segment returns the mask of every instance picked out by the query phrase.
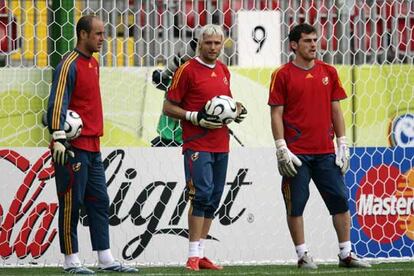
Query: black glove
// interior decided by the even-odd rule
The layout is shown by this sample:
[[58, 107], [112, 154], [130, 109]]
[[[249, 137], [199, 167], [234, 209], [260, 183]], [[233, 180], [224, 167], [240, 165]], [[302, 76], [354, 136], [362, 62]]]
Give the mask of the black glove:
[[210, 115], [206, 113], [204, 107], [201, 111], [197, 112], [195, 112], [187, 111], [186, 115], [186, 119], [192, 123], [193, 125], [198, 126], [209, 129], [215, 129], [220, 128], [224, 125], [223, 124], [217, 115]]
[[53, 139], [53, 143], [51, 148], [52, 154], [52, 158], [55, 164], [64, 166], [67, 163], [68, 155], [72, 157], [72, 158], [75, 156], [73, 151], [71, 149], [71, 145], [67, 142], [65, 133], [62, 129], [58, 131], [54, 131], [52, 134]]
[[168, 74], [164, 71], [160, 69], [157, 69], [153, 71], [152, 76], [152, 80], [153, 84], [157, 87], [155, 88], [165, 91], [167, 90], [171, 82], [172, 78], [172, 76]]
[[239, 112], [238, 116], [235, 118], [235, 122], [237, 123], [241, 123], [247, 116], [247, 109], [242, 105], [244, 104], [238, 103], [241, 105], [239, 105], [241, 109]]

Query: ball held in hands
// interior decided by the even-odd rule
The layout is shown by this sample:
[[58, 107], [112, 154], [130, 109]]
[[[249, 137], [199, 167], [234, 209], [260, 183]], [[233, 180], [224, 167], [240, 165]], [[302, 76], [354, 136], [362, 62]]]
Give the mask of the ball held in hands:
[[232, 98], [228, 96], [224, 95], [219, 95], [221, 96], [216, 96], [214, 97], [206, 103], [205, 107], [205, 111], [207, 115], [214, 115], [218, 117], [220, 121], [224, 124], [228, 124], [234, 121], [238, 115], [236, 101]]

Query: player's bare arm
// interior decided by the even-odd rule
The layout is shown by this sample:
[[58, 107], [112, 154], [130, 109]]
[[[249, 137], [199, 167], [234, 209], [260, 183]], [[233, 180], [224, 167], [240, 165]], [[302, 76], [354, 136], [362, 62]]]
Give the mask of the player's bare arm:
[[345, 123], [343, 115], [339, 101], [334, 101], [331, 103], [332, 113], [332, 122], [336, 136], [336, 137], [340, 137], [345, 136]]
[[170, 117], [177, 118], [175, 119], [185, 120], [186, 118], [185, 116], [187, 111], [182, 108], [176, 104], [168, 100], [165, 100], [163, 106], [163, 110], [164, 114]]
[[284, 134], [283, 119], [282, 120], [284, 107], [282, 106], [272, 106], [271, 109], [271, 124], [273, 136], [274, 140], [282, 139], [284, 138]]

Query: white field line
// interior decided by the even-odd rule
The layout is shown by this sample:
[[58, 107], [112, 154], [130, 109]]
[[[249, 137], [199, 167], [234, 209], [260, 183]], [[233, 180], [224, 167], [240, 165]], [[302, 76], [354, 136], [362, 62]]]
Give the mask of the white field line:
[[[305, 274], [303, 273], [310, 274], [324, 275], [341, 274], [359, 274], [357, 273], [372, 274], [382, 272], [405, 272], [414, 271], [414, 267], [412, 268], [382, 268], [374, 269], [376, 268], [360, 269], [348, 269], [334, 270], [336, 269], [330, 270], [316, 270], [312, 271], [308, 270], [304, 271], [305, 270], [299, 270], [280, 271], [276, 271], [268, 272], [260, 271], [260, 275], [290, 275]], [[220, 272], [219, 275], [258, 275], [259, 272], [253, 272], [255, 271], [247, 272], [243, 272], [239, 271], [237, 272]], [[169, 276], [173, 276], [184, 275], [181, 273], [165, 273], [159, 272], [161, 273], [144, 273], [144, 275], [156, 276], [161, 275]], [[209, 275], [204, 273], [201, 275]]]

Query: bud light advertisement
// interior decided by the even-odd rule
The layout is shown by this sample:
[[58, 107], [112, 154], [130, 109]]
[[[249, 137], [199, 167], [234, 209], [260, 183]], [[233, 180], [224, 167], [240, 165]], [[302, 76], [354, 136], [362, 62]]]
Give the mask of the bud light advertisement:
[[355, 250], [359, 255], [376, 258], [381, 257], [413, 257], [414, 246], [414, 148], [410, 147], [380, 148], [370, 147], [368, 148], [355, 148], [351, 156], [351, 166], [346, 176], [346, 182], [350, 190], [350, 209], [352, 216], [352, 222], [351, 239]]

